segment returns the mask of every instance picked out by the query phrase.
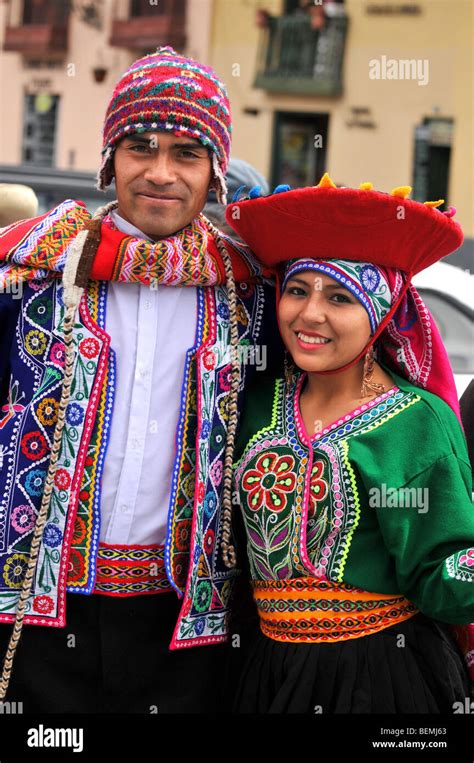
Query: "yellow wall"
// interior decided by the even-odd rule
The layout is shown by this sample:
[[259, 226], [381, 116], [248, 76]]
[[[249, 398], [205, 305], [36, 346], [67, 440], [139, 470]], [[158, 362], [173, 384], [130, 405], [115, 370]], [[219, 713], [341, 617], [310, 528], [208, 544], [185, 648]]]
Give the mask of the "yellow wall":
[[[327, 168], [336, 183], [354, 186], [367, 179], [382, 191], [412, 182], [414, 128], [426, 116], [447, 116], [455, 120], [450, 170], [449, 200], [458, 208], [457, 219], [461, 222], [467, 235], [474, 236], [473, 207], [472, 145], [472, 26], [474, 3], [470, 0], [417, 0], [423, 11], [419, 16], [375, 16], [366, 14], [366, 0], [345, 0], [349, 23], [344, 70], [344, 94], [337, 98], [327, 98], [273, 94], [251, 87], [255, 73], [259, 31], [255, 24], [255, 8], [261, 5], [276, 14], [281, 11], [282, 3], [253, 0], [215, 0], [211, 43], [212, 63], [227, 83], [234, 115], [234, 135], [233, 154], [249, 161], [268, 177], [270, 172], [273, 117], [275, 110], [330, 113]], [[383, 56], [398, 59], [429, 59], [429, 82], [425, 87], [408, 80], [373, 80], [369, 78], [369, 60]], [[351, 107], [369, 107], [376, 129], [348, 128], [345, 123], [351, 120]], [[249, 107], [261, 110], [258, 116], [246, 116], [242, 110]]]

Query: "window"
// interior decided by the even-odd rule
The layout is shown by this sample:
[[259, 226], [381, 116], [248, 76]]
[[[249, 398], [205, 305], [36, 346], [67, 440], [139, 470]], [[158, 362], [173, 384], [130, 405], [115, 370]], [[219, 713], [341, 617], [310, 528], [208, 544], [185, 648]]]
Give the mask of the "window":
[[23, 25], [37, 25], [59, 23], [66, 23], [68, 12], [68, 3], [63, 0], [24, 0], [23, 9]]
[[453, 126], [453, 120], [448, 118], [425, 118], [422, 124], [415, 128], [415, 141], [413, 183], [413, 198], [418, 201], [434, 200], [443, 199], [447, 202]]
[[44, 166], [53, 166], [57, 124], [57, 117], [59, 97], [54, 95], [44, 94], [34, 95], [28, 93], [25, 97], [25, 106], [23, 130], [23, 162]]
[[329, 114], [304, 114], [278, 112], [275, 121], [274, 146], [272, 168], [272, 181], [273, 185], [282, 184], [288, 184], [293, 188], [314, 185], [324, 173], [326, 160], [326, 148]]

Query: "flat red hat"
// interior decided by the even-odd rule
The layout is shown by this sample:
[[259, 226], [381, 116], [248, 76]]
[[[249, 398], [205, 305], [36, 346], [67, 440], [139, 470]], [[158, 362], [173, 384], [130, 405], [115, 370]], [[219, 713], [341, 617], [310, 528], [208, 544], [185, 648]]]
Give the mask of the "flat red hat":
[[322, 259], [346, 259], [373, 263], [377, 265], [399, 269], [412, 276], [456, 250], [463, 243], [463, 235], [460, 225], [451, 218], [455, 211], [440, 212], [437, 208], [443, 201], [421, 203], [406, 198], [412, 188], [406, 186], [394, 189], [390, 194], [373, 190], [371, 183], [363, 183], [359, 189], [337, 188], [326, 173], [318, 186], [278, 192], [265, 197], [250, 198], [230, 203], [226, 211], [226, 220], [249, 246], [262, 264], [273, 267], [290, 259], [306, 257]]

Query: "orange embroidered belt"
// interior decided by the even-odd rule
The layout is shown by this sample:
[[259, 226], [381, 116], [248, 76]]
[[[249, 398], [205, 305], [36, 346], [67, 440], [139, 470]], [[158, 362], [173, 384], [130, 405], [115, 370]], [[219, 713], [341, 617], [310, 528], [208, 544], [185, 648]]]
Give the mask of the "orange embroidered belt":
[[309, 577], [277, 581], [253, 581], [253, 592], [259, 613], [261, 630], [267, 637], [284, 642], [334, 642], [357, 638], [375, 633], [408, 619], [418, 612], [415, 605], [402, 596], [371, 593], [352, 586]]
[[93, 593], [120, 597], [159, 593], [173, 590], [167, 578], [164, 560], [164, 546], [158, 545], [112, 545], [101, 542], [98, 549], [96, 582]]

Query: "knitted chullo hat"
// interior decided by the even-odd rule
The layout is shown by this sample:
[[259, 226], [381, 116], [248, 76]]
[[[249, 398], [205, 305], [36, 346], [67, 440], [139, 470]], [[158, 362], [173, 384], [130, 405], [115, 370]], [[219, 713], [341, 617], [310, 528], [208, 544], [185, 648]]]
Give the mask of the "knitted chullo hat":
[[98, 176], [98, 190], [105, 190], [113, 178], [113, 153], [119, 141], [124, 137], [133, 133], [157, 130], [168, 130], [179, 136], [187, 136], [197, 139], [211, 150], [214, 184], [219, 201], [226, 203], [227, 192], [225, 178], [230, 153], [231, 133], [231, 119], [230, 106], [225, 87], [211, 68], [178, 54], [170, 47], [159, 47], [157, 51], [135, 61], [124, 74], [117, 84], [107, 110], [103, 130], [102, 164]]

